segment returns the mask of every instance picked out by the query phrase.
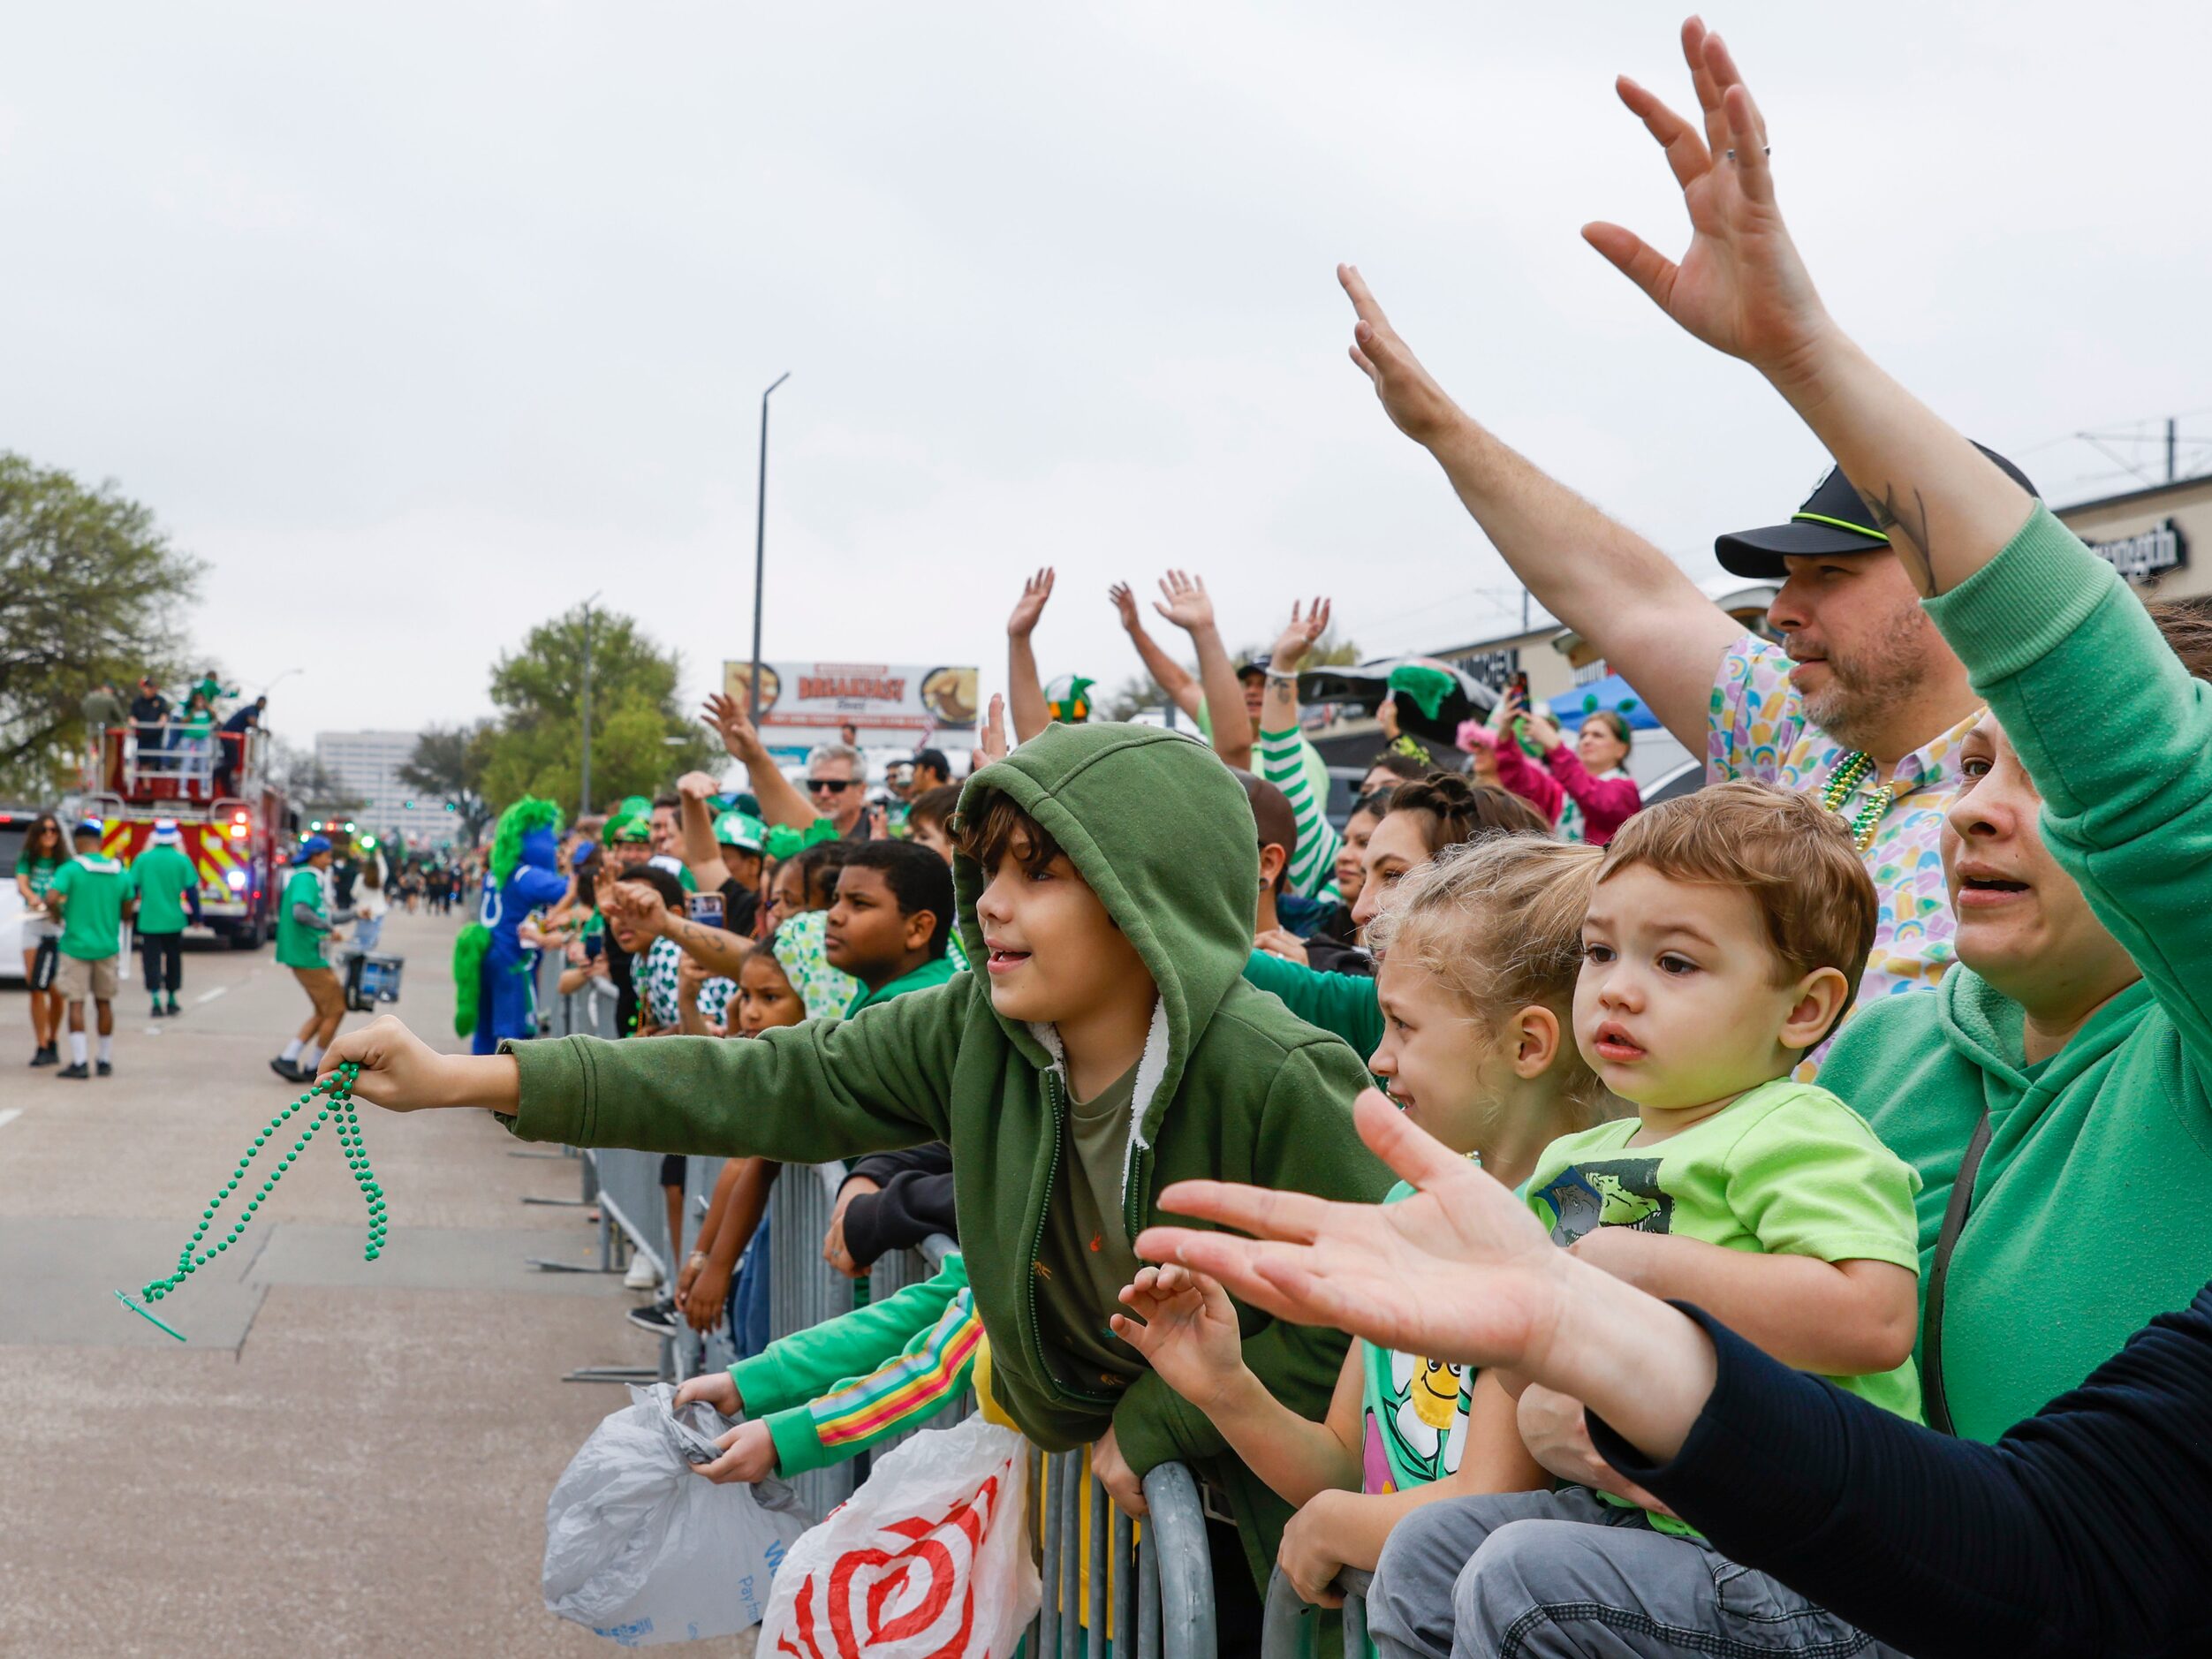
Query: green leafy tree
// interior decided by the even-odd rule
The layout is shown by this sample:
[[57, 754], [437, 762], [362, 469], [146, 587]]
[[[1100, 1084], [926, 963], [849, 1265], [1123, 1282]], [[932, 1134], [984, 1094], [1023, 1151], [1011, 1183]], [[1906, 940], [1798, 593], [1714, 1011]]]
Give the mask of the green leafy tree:
[[484, 778], [496, 725], [488, 719], [457, 727], [432, 726], [419, 735], [412, 757], [398, 769], [401, 782], [434, 799], [451, 802], [456, 810], [459, 837], [473, 844], [495, 816], [484, 794]]
[[[718, 754], [702, 726], [677, 704], [681, 663], [676, 653], [662, 651], [628, 616], [602, 610], [592, 616], [592, 783], [599, 800], [662, 792], [683, 771], [709, 767]], [[585, 610], [580, 607], [533, 628], [519, 652], [503, 655], [494, 667], [490, 691], [500, 716], [484, 740], [481, 793], [495, 810], [528, 793], [572, 807], [580, 793]]]
[[102, 679], [126, 689], [142, 674], [180, 684], [187, 670], [182, 621], [197, 590], [201, 564], [171, 547], [149, 509], [122, 496], [111, 482], [89, 489], [64, 470], [40, 467], [21, 455], [0, 451], [0, 789], [39, 799], [72, 781], [87, 741], [80, 701]]

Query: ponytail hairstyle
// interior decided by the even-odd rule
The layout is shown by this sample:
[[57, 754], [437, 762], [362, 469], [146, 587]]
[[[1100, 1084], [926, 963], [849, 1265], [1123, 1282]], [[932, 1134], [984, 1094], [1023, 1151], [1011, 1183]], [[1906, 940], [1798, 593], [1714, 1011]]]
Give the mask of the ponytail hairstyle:
[[1422, 814], [1424, 839], [1432, 860], [1450, 847], [1497, 835], [1522, 835], [1549, 838], [1549, 827], [1519, 797], [1501, 788], [1474, 783], [1456, 773], [1436, 771], [1419, 780], [1398, 785], [1390, 792], [1389, 814], [1412, 813]]
[[1582, 928], [1603, 854], [1600, 848], [1521, 835], [1501, 835], [1445, 849], [1430, 863], [1405, 874], [1390, 906], [1370, 924], [1370, 939], [1391, 966], [1417, 966], [1489, 1032], [1497, 1030], [1519, 1009], [1534, 1004], [1549, 1009], [1559, 1020], [1562, 1042], [1554, 1064], [1576, 1131], [1617, 1114], [1618, 1104], [1582, 1057], [1573, 1037], [1573, 996], [1582, 959]]

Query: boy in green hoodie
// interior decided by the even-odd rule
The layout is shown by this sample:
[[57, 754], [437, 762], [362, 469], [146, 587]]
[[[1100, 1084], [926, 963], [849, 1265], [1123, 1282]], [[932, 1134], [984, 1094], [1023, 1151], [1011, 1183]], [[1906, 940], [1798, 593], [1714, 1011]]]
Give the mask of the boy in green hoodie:
[[[1289, 1511], [1230, 1453], [1213, 1425], [1163, 1384], [1106, 1324], [1136, 1266], [1129, 1241], [1155, 1217], [1155, 1190], [1177, 1178], [1220, 1178], [1356, 1201], [1379, 1201], [1390, 1178], [1353, 1133], [1348, 1106], [1366, 1080], [1360, 1057], [1242, 981], [1259, 882], [1257, 846], [1242, 788], [1214, 755], [1184, 738], [1153, 728], [1104, 723], [1049, 730], [967, 783], [954, 875], [963, 943], [983, 970], [910, 993], [845, 1020], [818, 1020], [740, 1044], [682, 1037], [632, 1046], [580, 1038], [506, 1044], [495, 1057], [441, 1056], [388, 1018], [340, 1041], [324, 1064], [360, 1063], [359, 1096], [385, 1107], [478, 1106], [508, 1115], [524, 1139], [812, 1163], [942, 1139], [951, 1147], [965, 1259], [992, 1350], [994, 1398], [1033, 1440], [1053, 1451], [1095, 1441], [1094, 1466], [1125, 1508], [1142, 1510], [1141, 1476], [1162, 1461], [1184, 1459], [1228, 1508], [1253, 1582], [1263, 1580]], [[1324, 1413], [1347, 1344], [1343, 1336], [1279, 1323], [1243, 1309], [1246, 1363], [1284, 1404], [1309, 1417]]]

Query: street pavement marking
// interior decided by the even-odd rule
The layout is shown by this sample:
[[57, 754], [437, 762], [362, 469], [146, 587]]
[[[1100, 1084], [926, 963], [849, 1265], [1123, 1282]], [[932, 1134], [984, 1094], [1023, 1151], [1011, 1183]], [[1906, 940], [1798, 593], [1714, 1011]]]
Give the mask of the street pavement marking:
[[227, 993], [231, 986], [223, 983], [201, 994], [194, 998], [195, 1004], [204, 1004]]
[[0, 1110], [0, 1127], [4, 1127], [22, 1114], [20, 1109]]

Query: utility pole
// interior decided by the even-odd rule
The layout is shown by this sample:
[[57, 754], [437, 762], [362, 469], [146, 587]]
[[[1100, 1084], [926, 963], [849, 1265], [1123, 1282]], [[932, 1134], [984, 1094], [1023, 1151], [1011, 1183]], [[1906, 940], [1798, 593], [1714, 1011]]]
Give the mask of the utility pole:
[[768, 456], [769, 398], [791, 375], [786, 370], [761, 393], [761, 430], [756, 509], [756, 561], [749, 693], [749, 717], [757, 729], [761, 710], [762, 612], [764, 584], [764, 535], [766, 469]]
[[2165, 480], [2169, 484], [2177, 481], [2177, 420], [2170, 416], [2165, 421]]
[[580, 707], [582, 741], [579, 817], [587, 816], [591, 814], [592, 709], [593, 605], [600, 595], [600, 589], [584, 602]]

